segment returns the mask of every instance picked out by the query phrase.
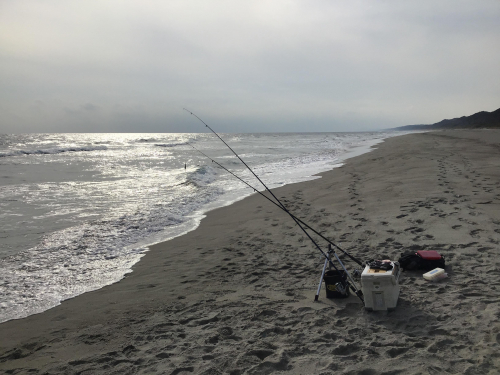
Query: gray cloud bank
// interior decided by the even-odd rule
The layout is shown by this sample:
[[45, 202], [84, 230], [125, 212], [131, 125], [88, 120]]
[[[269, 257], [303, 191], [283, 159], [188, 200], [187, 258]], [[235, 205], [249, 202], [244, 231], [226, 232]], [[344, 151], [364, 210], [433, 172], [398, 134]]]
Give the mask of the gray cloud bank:
[[496, 0], [468, 1], [454, 0], [409, 2], [405, 1], [282, 1], [220, 1], [133, 1], [0, 0], [0, 132], [196, 132], [204, 129], [181, 108], [187, 107], [220, 131], [243, 132], [276, 131], [330, 131], [371, 130], [409, 124], [431, 123], [484, 110], [490, 111], [500, 108], [500, 3]]

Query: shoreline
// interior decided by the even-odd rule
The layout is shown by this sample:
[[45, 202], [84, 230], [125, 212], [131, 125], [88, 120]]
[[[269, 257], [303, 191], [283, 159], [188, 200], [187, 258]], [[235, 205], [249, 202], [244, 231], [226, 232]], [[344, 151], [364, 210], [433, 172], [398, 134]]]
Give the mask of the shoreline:
[[[255, 194], [255, 192], [252, 192], [242, 197], [233, 198], [229, 200], [217, 201], [211, 203], [202, 211], [197, 212], [191, 216], [196, 216], [193, 223], [188, 225], [188, 220], [179, 227], [188, 227], [189, 229], [175, 230], [175, 234], [169, 235], [168, 238], [149, 243], [145, 246], [149, 248], [156, 245], [173, 240], [174, 239], [185, 235], [195, 230], [199, 227], [201, 222], [209, 212], [232, 205]], [[286, 184], [278, 187], [272, 187], [271, 190], [278, 189], [285, 186], [311, 181], [320, 178], [322, 173], [328, 172], [340, 167], [348, 160], [366, 153], [372, 152], [376, 147], [378, 145], [388, 138], [372, 140], [365, 145], [356, 146], [352, 147], [352, 150], [345, 152], [341, 158], [339, 158], [338, 163], [332, 164], [330, 169], [318, 172], [308, 176], [303, 180]], [[257, 181], [254, 185], [258, 185]]]
[[493, 278], [498, 276], [496, 256], [500, 235], [499, 152], [500, 131], [459, 131], [405, 135], [386, 139], [374, 150], [349, 159], [342, 167], [318, 174], [323, 178], [287, 185], [273, 190], [293, 211], [359, 258], [397, 258], [402, 251], [414, 247], [438, 250], [445, 255], [450, 278], [438, 284], [426, 284], [418, 272], [406, 272], [402, 279], [402, 292], [395, 312], [367, 314], [355, 296], [342, 300], [327, 300], [322, 289], [319, 304], [313, 301], [322, 265], [316, 252], [296, 229], [285, 214], [255, 194], [233, 204], [208, 212], [197, 229], [174, 239], [154, 245], [128, 275], [118, 283], [78, 296], [42, 313], [0, 324], [0, 370], [23, 373], [29, 370], [58, 372], [131, 373], [154, 372], [177, 373], [270, 373], [278, 371], [293, 373], [311, 373], [372, 370], [375, 375], [390, 369], [404, 371], [414, 365], [415, 373], [430, 371], [458, 373], [491, 370], [500, 364], [495, 354], [500, 346], [500, 325], [496, 322], [500, 304], [496, 290], [497, 280], [480, 283], [472, 274], [480, 272]]
[[[197, 212], [191, 216], [197, 216], [193, 220], [197, 223], [189, 224], [187, 220], [182, 226], [192, 229], [183, 229], [174, 231], [176, 234], [169, 235], [168, 238], [160, 240], [156, 242], [151, 242], [144, 246], [149, 247], [170, 241], [178, 237], [183, 236], [195, 230], [199, 227], [201, 222], [209, 212], [234, 204], [256, 193], [252, 192], [242, 197], [233, 198], [229, 200], [225, 200], [221, 202], [217, 201], [211, 203], [202, 211]], [[375, 148], [387, 138], [368, 141], [366, 145], [361, 145], [352, 147], [352, 150], [346, 152], [339, 158], [338, 163], [332, 164], [330, 169], [318, 172], [308, 176], [303, 180], [286, 184], [278, 187], [271, 187], [272, 190], [286, 186], [311, 181], [320, 178], [321, 174], [328, 172], [340, 167], [348, 160], [357, 156], [373, 151]], [[254, 185], [258, 185], [257, 181]]]

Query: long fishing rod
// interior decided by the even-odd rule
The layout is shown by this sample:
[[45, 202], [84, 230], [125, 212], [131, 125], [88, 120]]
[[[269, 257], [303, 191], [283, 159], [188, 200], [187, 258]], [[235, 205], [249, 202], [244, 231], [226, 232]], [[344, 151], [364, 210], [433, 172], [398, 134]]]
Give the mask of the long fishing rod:
[[[304, 223], [301, 219], [296, 217], [292, 213], [288, 212], [289, 215], [296, 220], [328, 242], [329, 242], [329, 253], [326, 256], [325, 262], [321, 278], [321, 281], [326, 269], [326, 265], [329, 263], [338, 271], [329, 256], [330, 251], [333, 252], [337, 260], [344, 270], [354, 286], [352, 288], [356, 295], [361, 298], [359, 291], [355, 286], [355, 284], [347, 270], [340, 259], [331, 248], [332, 244], [330, 241], [312, 228], [306, 223]], [[197, 151], [217, 165], [224, 170], [239, 180], [276, 206], [286, 212], [283, 207], [277, 204], [277, 203], [261, 192], [259, 191], [247, 182], [225, 167], [195, 147], [190, 143], [188, 143], [191, 147]], [[362, 265], [360, 262], [341, 249], [336, 245], [334, 245], [342, 251], [347, 255]], [[318, 300], [321, 283], [315, 297], [315, 301]]]
[[[310, 235], [298, 221], [289, 211], [266, 185], [253, 171], [239, 156], [214, 130], [200, 118], [192, 112], [184, 108], [187, 112], [194, 116], [200, 121], [213, 133], [229, 148], [232, 152], [247, 168], [273, 197], [286, 213], [290, 214], [289, 215], [299, 227], [306, 235], [321, 253], [324, 257], [328, 259], [327, 255], [319, 246]], [[351, 285], [359, 299], [364, 303], [361, 291], [358, 290], [355, 285]], [[334, 263], [330, 261], [331, 264], [336, 271], [340, 273], [340, 272], [334, 264]]]
[[[203, 152], [195, 147], [190, 143], [188, 143], [191, 147], [197, 151], [210, 160], [218, 166], [242, 182], [257, 193], [279, 208], [284, 211], [283, 207], [278, 204], [260, 191], [231, 171]], [[324, 236], [299, 218], [294, 215], [290, 212], [286, 212], [300, 223], [334, 247], [341, 251], [352, 260], [361, 266], [364, 266], [363, 263], [351, 255], [336, 244]]]

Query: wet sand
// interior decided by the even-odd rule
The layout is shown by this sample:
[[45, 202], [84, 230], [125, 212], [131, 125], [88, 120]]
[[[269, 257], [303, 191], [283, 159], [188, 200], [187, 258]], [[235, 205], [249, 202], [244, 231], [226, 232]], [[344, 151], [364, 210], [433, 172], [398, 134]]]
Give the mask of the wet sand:
[[[500, 190], [500, 130], [475, 130], [414, 134], [388, 139], [371, 152], [348, 160], [344, 166], [323, 174], [321, 179], [286, 186], [274, 191], [293, 212], [361, 259], [382, 258], [397, 259], [403, 250], [436, 249], [446, 257], [449, 278], [434, 284], [423, 280], [421, 271], [403, 272], [401, 279], [401, 294], [394, 312], [367, 312], [355, 296], [340, 300], [327, 300], [323, 289], [318, 303], [314, 298], [323, 262], [310, 242], [287, 216], [257, 194], [232, 205], [210, 212], [195, 231], [167, 242], [152, 246], [150, 251], [121, 282], [67, 301], [44, 313], [0, 324], [0, 373], [17, 374], [244, 374], [288, 373], [293, 374], [496, 374], [500, 368]], [[351, 270], [355, 264], [346, 260], [346, 264]]]

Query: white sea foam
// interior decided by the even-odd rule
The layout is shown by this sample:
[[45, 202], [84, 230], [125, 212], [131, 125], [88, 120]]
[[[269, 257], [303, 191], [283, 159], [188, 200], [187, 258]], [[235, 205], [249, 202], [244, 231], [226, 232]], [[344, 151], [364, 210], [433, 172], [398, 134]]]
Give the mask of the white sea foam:
[[108, 148], [105, 146], [82, 146], [80, 147], [73, 147], [55, 148], [45, 149], [23, 150], [15, 150], [7, 152], [0, 153], [0, 157], [18, 156], [25, 155], [33, 155], [54, 154], [72, 152], [92, 151], [101, 150], [105, 150]]
[[174, 147], [179, 146], [188, 145], [188, 142], [184, 142], [180, 143], [176, 143], [162, 144], [155, 144], [155, 146], [160, 147]]

